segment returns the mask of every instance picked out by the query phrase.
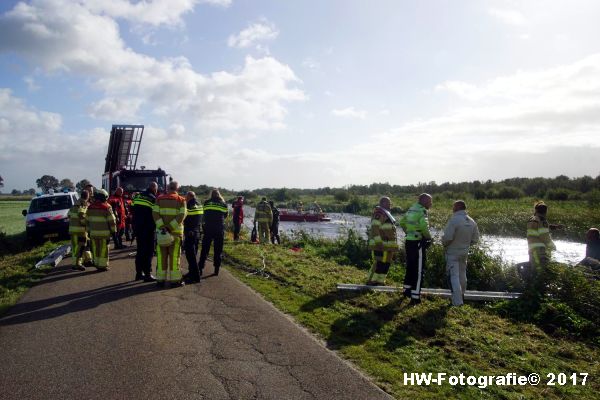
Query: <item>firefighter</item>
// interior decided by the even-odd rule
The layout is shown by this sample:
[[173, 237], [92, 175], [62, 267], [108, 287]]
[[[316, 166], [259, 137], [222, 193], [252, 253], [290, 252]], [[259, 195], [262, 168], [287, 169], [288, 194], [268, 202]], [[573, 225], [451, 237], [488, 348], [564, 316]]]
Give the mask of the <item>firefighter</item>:
[[93, 198], [95, 191], [95, 190], [92, 184], [90, 183], [89, 183], [85, 186], [84, 190], [88, 191], [89, 195], [88, 202], [88, 206], [93, 202]]
[[157, 280], [151, 275], [152, 265], [151, 267], [155, 245], [155, 224], [152, 212], [153, 207], [156, 202], [156, 195], [158, 191], [158, 184], [152, 181], [145, 191], [138, 194], [133, 198], [132, 206], [133, 227], [137, 245], [135, 261], [135, 267], [136, 271], [135, 280], [144, 280], [144, 282], [151, 282]]
[[68, 214], [69, 220], [69, 233], [71, 237], [72, 251], [72, 255], [74, 262], [72, 269], [83, 271], [85, 270], [84, 264], [91, 263], [92, 257], [91, 252], [86, 250], [86, 248], [88, 237], [86, 230], [86, 214], [88, 205], [89, 193], [86, 189], [81, 192], [81, 197], [78, 202], [70, 209]]
[[406, 254], [406, 273], [404, 281], [404, 296], [409, 297], [412, 305], [420, 303], [420, 298], [421, 286], [424, 273], [424, 268], [426, 264], [426, 251], [431, 243], [431, 235], [429, 229], [429, 224], [427, 215], [427, 211], [432, 205], [432, 196], [426, 193], [419, 195], [418, 201], [410, 207], [398, 222], [406, 234], [405, 246]]
[[123, 249], [124, 247], [122, 239], [124, 232], [126, 224], [126, 212], [124, 200], [123, 195], [123, 189], [119, 186], [115, 191], [113, 195], [109, 197], [108, 202], [111, 206], [116, 219], [117, 230], [113, 236], [114, 244], [114, 249]]
[[130, 246], [133, 241], [134, 237], [132, 221], [133, 217], [132, 210], [133, 200], [133, 196], [137, 195], [137, 192], [134, 192], [131, 197], [128, 195], [124, 196], [125, 216], [126, 214], [125, 223], [125, 228], [124, 232], [125, 240], [130, 241]]
[[233, 204], [233, 217], [234, 233], [233, 231], [235, 241], [239, 240], [240, 232], [244, 217], [243, 208], [244, 199], [243, 196], [238, 196], [236, 201]]
[[156, 278], [158, 287], [164, 287], [166, 281], [168, 281], [172, 287], [183, 285], [180, 263], [181, 245], [183, 237], [183, 222], [186, 216], [186, 203], [184, 198], [178, 194], [179, 185], [177, 181], [171, 180], [168, 185], [168, 193], [158, 196], [152, 212], [156, 226], [157, 234], [157, 265]]
[[551, 257], [551, 252], [556, 249], [555, 245], [551, 238], [550, 231], [562, 228], [562, 225], [549, 224], [546, 218], [548, 207], [544, 202], [540, 201], [534, 205], [534, 215], [528, 220], [527, 227], [527, 237], [530, 267], [528, 277], [530, 280], [537, 275], [544, 273], [549, 261]]
[[389, 197], [381, 197], [379, 201], [379, 205], [374, 208], [371, 220], [371, 226], [368, 245], [372, 253], [373, 263], [368, 276], [367, 285], [384, 285], [394, 255], [398, 250], [395, 221], [394, 217], [390, 214], [391, 205], [391, 201]]
[[116, 221], [111, 206], [107, 203], [108, 193], [102, 189], [97, 189], [94, 194], [94, 200], [87, 210], [87, 228], [90, 238], [93, 260], [95, 267], [99, 270], [104, 271], [108, 270], [109, 264], [108, 241], [112, 234], [116, 233]]
[[280, 213], [278, 208], [276, 208], [273, 201], [268, 201], [269, 205], [271, 208], [273, 217], [272, 219], [272, 223], [270, 227], [270, 235], [271, 243], [274, 244], [276, 240], [278, 245], [280, 243], [279, 228], [280, 217]]
[[201, 232], [201, 227], [203, 216], [203, 206], [199, 204], [193, 191], [189, 191], [186, 195], [186, 201], [187, 215], [184, 221], [184, 249], [188, 265], [188, 273], [185, 277], [186, 279], [186, 283], [196, 283], [200, 281], [200, 275], [196, 258]]
[[450, 283], [452, 305], [457, 306], [463, 305], [467, 281], [466, 273], [468, 252], [471, 245], [476, 243], [479, 239], [479, 231], [476, 222], [467, 214], [465, 201], [458, 200], [453, 203], [453, 214], [446, 226], [443, 234], [442, 241], [445, 249], [446, 267]]
[[258, 237], [259, 243], [265, 243], [265, 244], [270, 242], [270, 228], [273, 221], [273, 216], [271, 208], [267, 202], [266, 197], [263, 197], [257, 206], [255, 211], [254, 222], [258, 224]]
[[214, 275], [218, 276], [221, 263], [224, 238], [224, 222], [228, 215], [228, 207], [217, 188], [211, 191], [210, 198], [205, 201], [203, 205], [204, 213], [204, 224], [200, 259], [198, 264], [199, 274], [201, 277], [210, 248], [212, 242], [214, 241]]

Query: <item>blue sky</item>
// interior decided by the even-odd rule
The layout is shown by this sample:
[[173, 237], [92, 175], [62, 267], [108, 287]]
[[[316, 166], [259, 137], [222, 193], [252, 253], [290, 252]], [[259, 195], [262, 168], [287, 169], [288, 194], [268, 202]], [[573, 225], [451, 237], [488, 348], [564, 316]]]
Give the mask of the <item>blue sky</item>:
[[76, 181], [85, 178], [99, 185], [111, 124], [116, 123], [144, 124], [146, 129], [139, 162], [151, 169], [159, 165], [184, 184], [205, 184], [240, 189], [262, 187], [316, 187], [377, 182], [409, 183], [499, 179], [517, 176], [598, 175], [600, 116], [600, 33], [598, 1], [425, 0], [421, 1], [358, 1], [120, 0], [36, 0], [0, 2], [0, 173], [8, 190], [29, 188], [44, 173]]

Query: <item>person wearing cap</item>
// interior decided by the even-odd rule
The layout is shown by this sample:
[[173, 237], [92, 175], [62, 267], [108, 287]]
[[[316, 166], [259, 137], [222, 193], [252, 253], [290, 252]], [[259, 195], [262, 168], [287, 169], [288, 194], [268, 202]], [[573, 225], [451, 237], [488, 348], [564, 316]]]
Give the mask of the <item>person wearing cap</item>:
[[238, 196], [236, 201], [233, 204], [233, 221], [234, 231], [233, 233], [235, 241], [239, 240], [240, 232], [244, 217], [243, 208], [244, 200], [243, 196]]
[[201, 231], [201, 226], [204, 212], [203, 207], [197, 200], [195, 192], [189, 191], [186, 195], [186, 201], [187, 215], [184, 221], [184, 250], [188, 265], [188, 274], [184, 277], [187, 283], [196, 283], [200, 281], [200, 276], [197, 261], [197, 254]]
[[103, 189], [97, 189], [94, 194], [94, 201], [87, 209], [87, 214], [86, 225], [90, 237], [92, 256], [95, 267], [99, 270], [104, 271], [108, 270], [109, 266], [108, 239], [116, 232], [116, 221], [111, 206], [107, 203], [108, 193]]
[[372, 257], [373, 263], [369, 272], [366, 284], [370, 286], [379, 285], [385, 285], [385, 280], [389, 271], [393, 258], [398, 249], [395, 221], [394, 217], [390, 214], [391, 206], [391, 201], [389, 197], [381, 197], [379, 201], [379, 205], [375, 207], [372, 214], [368, 245], [372, 253]]
[[218, 276], [222, 260], [222, 254], [224, 242], [224, 222], [228, 215], [228, 206], [217, 188], [211, 190], [210, 198], [203, 202], [204, 215], [204, 219], [202, 245], [200, 257], [198, 264], [199, 274], [201, 278], [209, 252], [211, 245], [214, 241], [214, 255], [213, 257], [214, 275]]
[[270, 228], [273, 221], [273, 216], [271, 208], [267, 202], [266, 197], [262, 197], [261, 201], [257, 205], [254, 218], [254, 222], [258, 224], [258, 237], [259, 243], [265, 244], [270, 243]]
[[179, 186], [177, 181], [173, 180], [168, 183], [168, 192], [159, 196], [154, 204], [152, 212], [157, 232], [157, 262], [156, 279], [158, 287], [163, 287], [168, 280], [171, 287], [183, 286], [183, 279], [180, 267], [181, 246], [184, 232], [183, 222], [187, 214], [186, 203], [185, 198], [178, 194]]
[[466, 208], [466, 203], [462, 200], [456, 200], [453, 205], [453, 214], [445, 228], [442, 239], [442, 243], [445, 249], [446, 268], [450, 283], [452, 305], [457, 306], [463, 305], [464, 301], [464, 295], [467, 283], [467, 277], [466, 272], [469, 247], [479, 241], [479, 231], [476, 223], [467, 213]]
[[427, 210], [432, 206], [432, 196], [426, 193], [422, 193], [419, 197], [417, 202], [411, 206], [398, 222], [406, 234], [405, 244], [406, 258], [406, 272], [404, 282], [404, 296], [411, 298], [411, 304], [420, 304], [421, 287], [426, 263], [426, 251], [431, 243], [431, 234], [429, 230], [429, 223], [427, 214]]
[[92, 257], [91, 252], [86, 250], [86, 247], [88, 239], [86, 228], [86, 217], [88, 204], [89, 194], [88, 190], [82, 190], [80, 199], [69, 211], [68, 215], [69, 219], [69, 233], [71, 237], [72, 252], [72, 256], [74, 263], [72, 269], [83, 271], [85, 270], [84, 264], [91, 263]]
[[551, 238], [550, 231], [562, 228], [562, 225], [549, 224], [547, 220], [547, 215], [548, 207], [542, 200], [534, 205], [534, 215], [529, 218], [527, 225], [527, 237], [529, 258], [531, 270], [531, 274], [538, 274], [543, 272], [551, 257], [551, 252], [557, 248]]

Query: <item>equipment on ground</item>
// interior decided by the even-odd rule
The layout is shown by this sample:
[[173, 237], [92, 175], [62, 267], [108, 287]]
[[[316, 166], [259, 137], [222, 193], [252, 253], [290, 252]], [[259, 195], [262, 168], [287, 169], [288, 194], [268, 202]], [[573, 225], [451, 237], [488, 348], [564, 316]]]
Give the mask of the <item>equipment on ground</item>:
[[[464, 296], [464, 300], [481, 301], [506, 300], [519, 298], [523, 293], [506, 292], [474, 291], [466, 290]], [[391, 292], [403, 291], [402, 288], [391, 286], [376, 286], [353, 284], [343, 284], [337, 283], [337, 290], [368, 291]], [[448, 289], [421, 288], [421, 294], [426, 296], [431, 295], [447, 298], [451, 298], [451, 291]]]
[[109, 194], [113, 193], [116, 188], [123, 187], [125, 199], [129, 197], [135, 192], [143, 192], [153, 180], [159, 187], [159, 192], [165, 191], [167, 183], [167, 173], [159, 167], [157, 170], [149, 170], [142, 166], [140, 169], [136, 169], [138, 156], [143, 135], [144, 125], [112, 125], [105, 165], [105, 170], [102, 179], [102, 188], [108, 191]]
[[71, 252], [71, 245], [62, 245], [54, 250], [49, 254], [37, 263], [35, 265], [36, 269], [41, 267], [45, 265], [50, 265], [56, 267], [67, 254]]

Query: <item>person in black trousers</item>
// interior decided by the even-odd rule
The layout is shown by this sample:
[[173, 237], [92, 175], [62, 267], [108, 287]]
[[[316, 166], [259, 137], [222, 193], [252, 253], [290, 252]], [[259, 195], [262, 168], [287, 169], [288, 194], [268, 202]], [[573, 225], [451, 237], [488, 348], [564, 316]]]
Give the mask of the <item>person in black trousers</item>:
[[152, 208], [156, 201], [156, 195], [158, 190], [158, 186], [156, 182], [151, 182], [147, 190], [136, 195], [132, 201], [133, 223], [133, 228], [136, 236], [137, 248], [135, 263], [136, 273], [135, 280], [143, 280], [148, 283], [156, 280], [151, 274], [152, 264], [152, 260], [154, 252], [155, 224], [152, 214]]
[[273, 217], [270, 231], [270, 235], [271, 243], [274, 244], [276, 239], [278, 245], [279, 243], [280, 245], [279, 227], [280, 217], [279, 209], [274, 206], [274, 202], [269, 200], [269, 204], [271, 208]]
[[201, 233], [200, 229], [203, 217], [203, 206], [199, 204], [193, 191], [189, 191], [186, 195], [186, 202], [187, 214], [184, 220], [184, 250], [188, 265], [188, 274], [184, 277], [187, 283], [198, 283], [200, 280], [200, 274], [196, 258]]
[[228, 215], [228, 207], [217, 188], [211, 191], [210, 198], [205, 201], [203, 205], [204, 213], [204, 223], [201, 254], [198, 265], [199, 273], [201, 277], [211, 244], [214, 240], [214, 276], [218, 275], [221, 263], [224, 237], [224, 221]]

